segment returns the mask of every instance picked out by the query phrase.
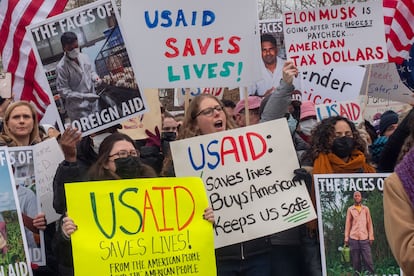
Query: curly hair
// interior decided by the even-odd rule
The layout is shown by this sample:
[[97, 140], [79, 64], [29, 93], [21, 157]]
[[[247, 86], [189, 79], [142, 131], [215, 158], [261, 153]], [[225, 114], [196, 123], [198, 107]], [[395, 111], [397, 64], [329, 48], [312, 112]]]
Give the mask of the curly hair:
[[311, 147], [307, 154], [307, 158], [313, 161], [317, 158], [320, 153], [330, 153], [332, 149], [333, 141], [335, 138], [335, 126], [337, 122], [342, 121], [346, 122], [350, 126], [353, 136], [355, 143], [355, 149], [359, 150], [367, 156], [366, 144], [353, 122], [344, 117], [340, 116], [335, 116], [324, 119], [315, 127], [311, 133], [311, 141], [310, 143]]

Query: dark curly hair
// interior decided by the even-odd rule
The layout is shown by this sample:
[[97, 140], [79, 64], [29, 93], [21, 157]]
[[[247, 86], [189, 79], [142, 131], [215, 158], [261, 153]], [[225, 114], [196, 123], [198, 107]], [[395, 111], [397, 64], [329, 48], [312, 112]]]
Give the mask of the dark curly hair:
[[340, 116], [335, 116], [324, 119], [314, 128], [311, 134], [311, 141], [310, 143], [311, 147], [307, 154], [307, 158], [313, 161], [317, 158], [319, 154], [324, 153], [326, 154], [331, 152], [333, 141], [335, 138], [335, 126], [337, 122], [342, 121], [346, 122], [350, 126], [353, 136], [355, 143], [355, 149], [359, 150], [367, 156], [366, 144], [353, 122], [344, 117]]

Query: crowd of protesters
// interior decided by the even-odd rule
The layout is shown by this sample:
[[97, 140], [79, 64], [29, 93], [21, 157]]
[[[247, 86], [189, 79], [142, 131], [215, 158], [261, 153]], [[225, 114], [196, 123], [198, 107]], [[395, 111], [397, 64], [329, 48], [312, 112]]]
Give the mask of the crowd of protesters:
[[[29, 102], [0, 99], [0, 115], [2, 123], [0, 145], [10, 147], [34, 145], [52, 136], [57, 139], [64, 154], [64, 161], [58, 166], [53, 183], [53, 207], [62, 217], [58, 223], [46, 225], [45, 213], [36, 213], [21, 206], [27, 233], [37, 233], [41, 230], [47, 231], [47, 266], [34, 269], [34, 275], [74, 275], [70, 237], [77, 229], [76, 221], [67, 216], [64, 183], [94, 180], [107, 180], [175, 176], [173, 160], [169, 146], [171, 141], [209, 134], [283, 118], [287, 121], [300, 166], [292, 174], [296, 178], [305, 180], [314, 208], [316, 204], [312, 174], [358, 173], [393, 172], [386, 182], [384, 189], [384, 208], [385, 228], [392, 252], [406, 275], [413, 275], [414, 261], [412, 246], [414, 239], [414, 165], [414, 151], [410, 149], [414, 143], [414, 110], [400, 115], [390, 110], [374, 116], [372, 123], [366, 120], [359, 126], [342, 116], [329, 117], [318, 122], [314, 102], [300, 101], [295, 94], [294, 81], [299, 72], [293, 62], [278, 60], [277, 75], [269, 79], [272, 86], [237, 102], [222, 100], [208, 94], [199, 95], [192, 99], [181, 121], [166, 111], [162, 115], [161, 131], [156, 127], [155, 133], [149, 132], [147, 141], [134, 141], [127, 135], [119, 132], [120, 124], [82, 138], [79, 130], [68, 127], [61, 135], [52, 125], [39, 125], [35, 110]], [[217, 274], [221, 276], [242, 275], [254, 276], [279, 275], [295, 276], [308, 275], [322, 275], [320, 248], [317, 220], [282, 232], [216, 249]], [[275, 50], [273, 44], [266, 40], [262, 54], [270, 67]], [[211, 208], [204, 210], [204, 218], [214, 224], [214, 214]], [[1, 234], [7, 238], [7, 225], [2, 225]], [[24, 204], [27, 197], [21, 195], [20, 204]], [[363, 267], [355, 273], [363, 273]], [[274, 63], [271, 68], [277, 68]]]

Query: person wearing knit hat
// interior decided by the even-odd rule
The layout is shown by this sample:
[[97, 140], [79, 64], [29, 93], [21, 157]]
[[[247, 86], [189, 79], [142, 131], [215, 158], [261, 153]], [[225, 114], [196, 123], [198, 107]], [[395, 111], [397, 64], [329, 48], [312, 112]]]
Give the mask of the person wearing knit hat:
[[310, 101], [303, 101], [301, 105], [301, 109], [299, 127], [298, 132], [301, 138], [307, 142], [309, 143], [310, 141], [311, 133], [312, 129], [316, 126], [317, 122], [316, 112], [314, 103]]
[[388, 137], [394, 132], [398, 125], [398, 114], [392, 110], [388, 110], [383, 113], [380, 118], [379, 128], [380, 134], [381, 136], [385, 136]]
[[[256, 96], [248, 96], [249, 121], [249, 125], [253, 125], [259, 123], [260, 119], [259, 108], [262, 100], [260, 97]], [[234, 112], [236, 124], [240, 127], [242, 127], [246, 126], [246, 120], [245, 101], [246, 100], [242, 99], [236, 105]]]

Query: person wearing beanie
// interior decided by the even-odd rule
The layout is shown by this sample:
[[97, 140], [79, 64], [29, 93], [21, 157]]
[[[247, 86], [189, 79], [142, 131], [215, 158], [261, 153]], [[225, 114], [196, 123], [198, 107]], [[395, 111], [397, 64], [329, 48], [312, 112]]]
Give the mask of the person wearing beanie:
[[297, 131], [301, 138], [308, 143], [310, 142], [311, 134], [312, 129], [316, 126], [317, 122], [316, 112], [314, 103], [310, 101], [304, 101], [301, 105], [301, 109], [299, 127]]
[[394, 132], [398, 125], [398, 114], [391, 110], [388, 110], [383, 113], [380, 118], [379, 127], [379, 131], [380, 135], [375, 140], [369, 147], [369, 150], [371, 155], [372, 163], [377, 167], [382, 152], [384, 147], [388, 141], [388, 137]]
[[392, 110], [388, 110], [383, 113], [380, 118], [379, 128], [380, 134], [381, 136], [385, 136], [388, 137], [394, 132], [398, 125], [398, 114]]

